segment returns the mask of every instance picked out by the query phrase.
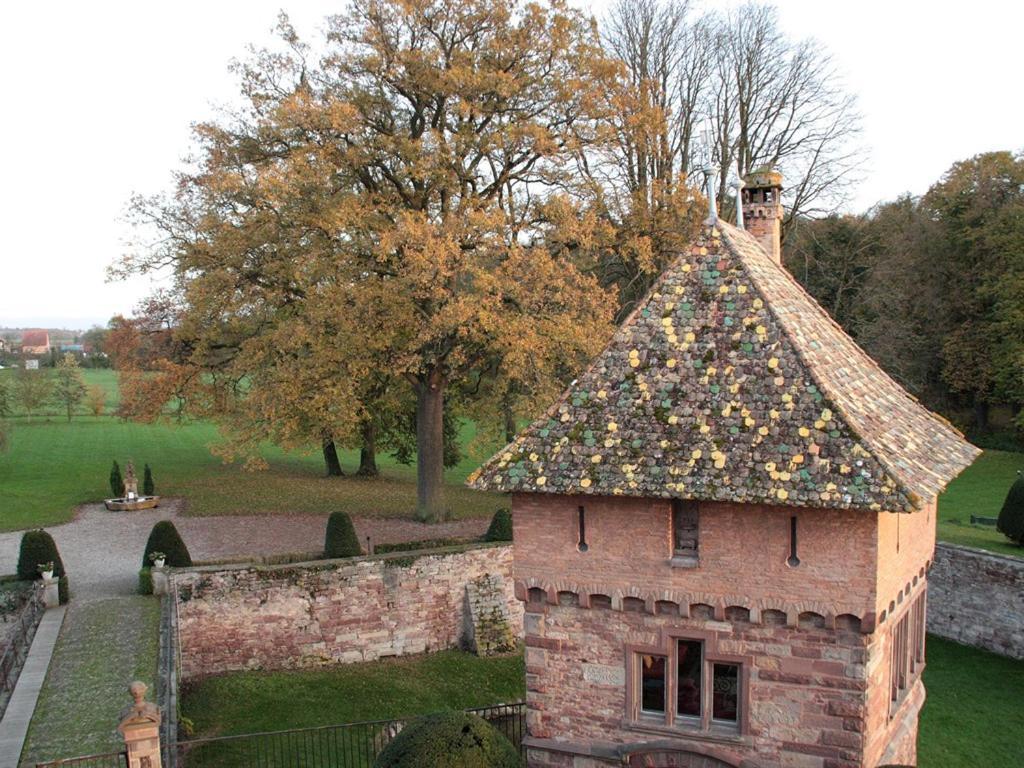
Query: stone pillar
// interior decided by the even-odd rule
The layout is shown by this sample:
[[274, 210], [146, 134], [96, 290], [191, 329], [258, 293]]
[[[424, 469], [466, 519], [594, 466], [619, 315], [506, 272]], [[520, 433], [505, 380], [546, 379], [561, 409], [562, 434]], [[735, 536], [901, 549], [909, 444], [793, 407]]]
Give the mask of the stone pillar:
[[169, 591], [169, 578], [167, 566], [159, 567], [151, 567], [151, 576], [154, 595], [159, 596], [166, 595]]
[[134, 701], [122, 717], [118, 730], [123, 736], [126, 746], [128, 768], [162, 768], [160, 734], [161, 713], [159, 707], [154, 704], [144, 701], [147, 687], [144, 683], [137, 681], [131, 684], [129, 689]]
[[44, 589], [43, 600], [45, 608], [53, 608], [58, 607], [60, 603], [59, 598], [59, 579], [54, 577], [43, 579]]

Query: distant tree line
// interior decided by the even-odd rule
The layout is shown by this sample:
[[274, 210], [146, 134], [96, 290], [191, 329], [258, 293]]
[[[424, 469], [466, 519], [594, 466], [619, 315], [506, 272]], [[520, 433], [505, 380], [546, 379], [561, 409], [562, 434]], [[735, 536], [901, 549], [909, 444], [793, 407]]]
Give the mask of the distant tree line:
[[954, 164], [921, 198], [903, 197], [861, 214], [799, 220], [783, 248], [787, 267], [847, 331], [894, 377], [929, 405], [950, 416], [983, 443], [993, 428], [990, 416], [994, 408], [1006, 409], [1016, 420], [1018, 441], [1024, 428], [1021, 411], [1024, 400], [1024, 155], [1007, 151], [986, 153]]

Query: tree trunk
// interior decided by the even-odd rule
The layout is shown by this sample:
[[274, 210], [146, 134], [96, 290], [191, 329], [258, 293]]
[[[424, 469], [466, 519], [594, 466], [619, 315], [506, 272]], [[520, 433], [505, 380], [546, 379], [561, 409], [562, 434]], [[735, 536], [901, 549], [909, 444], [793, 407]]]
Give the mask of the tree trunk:
[[376, 442], [377, 426], [371, 418], [362, 424], [361, 433], [360, 463], [357, 475], [363, 477], [376, 477], [380, 474], [376, 462]]
[[334, 441], [329, 437], [324, 437], [322, 441], [322, 450], [325, 463], [327, 477], [339, 477], [344, 476]]
[[507, 402], [504, 407], [504, 427], [506, 443], [510, 443], [515, 439], [517, 432], [517, 426], [514, 411]]
[[976, 396], [974, 403], [974, 416], [975, 426], [978, 430], [983, 432], [988, 430], [989, 424], [989, 404]]
[[417, 437], [417, 518], [423, 521], [435, 522], [447, 519], [447, 511], [444, 505], [443, 482], [444, 456], [443, 422], [444, 404], [444, 391], [440, 377], [435, 371], [426, 376], [417, 386], [416, 433]]

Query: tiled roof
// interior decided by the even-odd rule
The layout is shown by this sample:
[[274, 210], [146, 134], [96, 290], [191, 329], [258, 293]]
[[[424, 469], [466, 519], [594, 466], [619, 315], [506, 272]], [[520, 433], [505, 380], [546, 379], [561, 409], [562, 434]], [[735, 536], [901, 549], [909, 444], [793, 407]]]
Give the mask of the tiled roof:
[[873, 510], [912, 511], [929, 501], [979, 454], [948, 422], [928, 411], [879, 368], [780, 265], [776, 264], [749, 234], [720, 221], [705, 230], [693, 246], [666, 271], [643, 302], [618, 329], [611, 343], [557, 403], [468, 479], [471, 487], [495, 491], [644, 496]]
[[49, 346], [49, 338], [47, 330], [27, 330], [22, 334], [21, 345], [24, 347], [38, 347]]

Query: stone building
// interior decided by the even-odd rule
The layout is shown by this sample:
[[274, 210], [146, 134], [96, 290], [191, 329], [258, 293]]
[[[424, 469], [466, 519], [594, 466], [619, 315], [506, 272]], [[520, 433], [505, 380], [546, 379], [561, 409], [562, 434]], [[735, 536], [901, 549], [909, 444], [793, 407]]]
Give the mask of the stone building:
[[513, 494], [515, 591], [524, 603], [530, 766], [777, 766], [837, 768], [915, 762], [917, 721], [925, 693], [920, 677], [924, 664], [926, 576], [934, 550], [937, 495], [978, 453], [952, 426], [920, 405], [873, 362], [780, 265], [781, 177], [767, 172], [750, 179], [742, 200], [747, 230], [714, 220], [672, 264], [598, 357], [554, 406], [469, 479], [473, 487]]
[[51, 346], [48, 331], [40, 329], [38, 330], [26, 330], [23, 334], [21, 340], [21, 352], [25, 355], [44, 355], [49, 354]]

